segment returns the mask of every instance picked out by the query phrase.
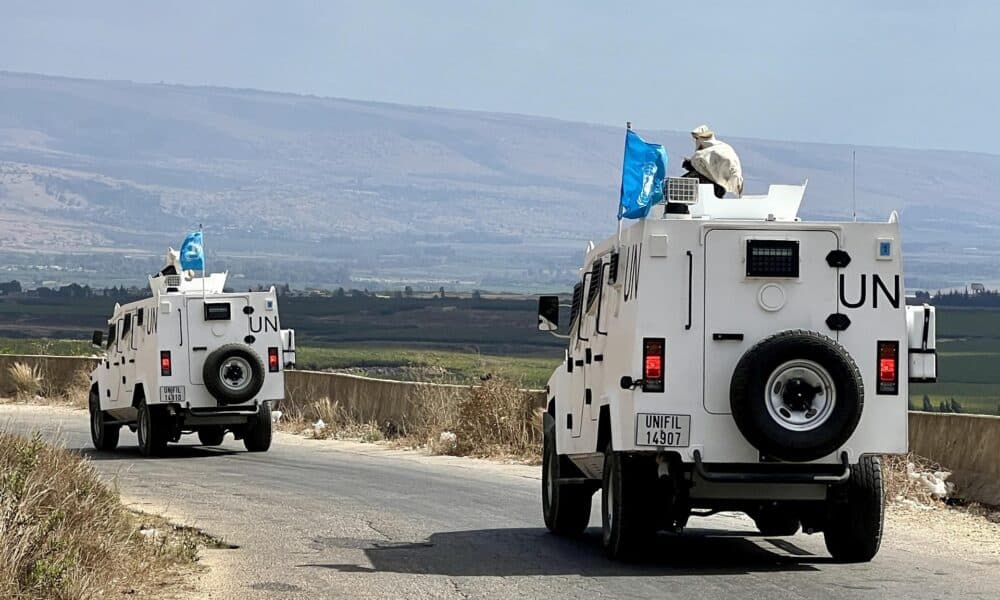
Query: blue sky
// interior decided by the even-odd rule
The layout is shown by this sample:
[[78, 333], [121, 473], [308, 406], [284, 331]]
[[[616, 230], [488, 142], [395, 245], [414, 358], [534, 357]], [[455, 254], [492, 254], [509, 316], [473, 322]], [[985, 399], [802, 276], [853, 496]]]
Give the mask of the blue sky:
[[1000, 135], [1000, 80], [998, 76], [1000, 3], [989, 1], [932, 2], [927, 0], [831, 1], [596, 2], [592, 1], [386, 1], [328, 2], [235, 0], [157, 2], [8, 0], [4, 2], [0, 69], [94, 78], [243, 87], [423, 105], [531, 114], [606, 124], [634, 121], [640, 129], [687, 129], [706, 121], [723, 135], [826, 142], [999, 152], [995, 144]]

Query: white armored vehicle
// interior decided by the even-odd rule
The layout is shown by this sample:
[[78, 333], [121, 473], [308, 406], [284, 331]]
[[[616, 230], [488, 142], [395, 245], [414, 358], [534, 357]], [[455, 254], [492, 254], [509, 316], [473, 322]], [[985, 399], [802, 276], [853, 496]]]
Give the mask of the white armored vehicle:
[[276, 291], [229, 293], [223, 291], [228, 273], [215, 273], [203, 278], [182, 271], [173, 252], [165, 269], [149, 279], [152, 297], [114, 308], [105, 342], [101, 332], [95, 332], [94, 344], [105, 347], [105, 358], [92, 373], [89, 403], [93, 444], [102, 451], [116, 448], [122, 425], [136, 431], [142, 455], [159, 455], [169, 442], [177, 442], [183, 433], [196, 432], [203, 446], [221, 445], [227, 430], [243, 441], [248, 451], [268, 451], [272, 435], [271, 403], [284, 397], [284, 369], [294, 364], [294, 331], [280, 329]]
[[[772, 186], [766, 196], [716, 199], [712, 187], [687, 178], [670, 178], [664, 203], [616, 236], [588, 248], [580, 282], [574, 288], [565, 361], [550, 377], [544, 435], [543, 510], [547, 528], [559, 534], [577, 534], [588, 526], [593, 492], [602, 490], [603, 544], [612, 557], [636, 556], [659, 530], [679, 532], [691, 516], [706, 516], [719, 511], [745, 511], [765, 535], [823, 532], [829, 552], [840, 561], [868, 561], [875, 556], [881, 542], [884, 500], [879, 455], [907, 452], [908, 381], [932, 381], [936, 376], [934, 308], [905, 305], [900, 234], [895, 213], [885, 223], [803, 222], [796, 217], [805, 186]], [[539, 329], [553, 332], [558, 328], [559, 299], [550, 295], [539, 300]]]

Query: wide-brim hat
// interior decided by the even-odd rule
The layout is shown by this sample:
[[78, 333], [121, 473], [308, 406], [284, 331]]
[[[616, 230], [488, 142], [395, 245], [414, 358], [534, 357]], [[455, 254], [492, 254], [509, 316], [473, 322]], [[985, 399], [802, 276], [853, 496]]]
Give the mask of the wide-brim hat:
[[691, 131], [691, 135], [696, 139], [706, 140], [714, 137], [714, 132], [706, 125], [701, 125]]

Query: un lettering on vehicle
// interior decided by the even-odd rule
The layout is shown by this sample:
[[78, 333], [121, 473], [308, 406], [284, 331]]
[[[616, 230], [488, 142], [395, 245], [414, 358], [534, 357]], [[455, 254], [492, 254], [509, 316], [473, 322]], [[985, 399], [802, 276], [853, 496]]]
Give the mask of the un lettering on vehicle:
[[249, 325], [251, 333], [274, 332], [278, 332], [280, 328], [277, 316], [272, 317], [252, 316], [249, 319]]
[[[862, 308], [869, 304], [871, 308], [877, 309], [881, 306], [878, 299], [883, 298], [883, 308], [886, 303], [897, 310], [900, 306], [901, 290], [900, 275], [892, 276], [891, 285], [877, 273], [870, 274], [861, 273], [859, 284], [855, 287], [849, 285], [846, 277], [843, 273], [839, 277], [839, 297], [841, 305], [850, 309]], [[871, 281], [871, 296], [868, 295], [868, 281]], [[849, 293], [848, 287], [852, 288]], [[848, 297], [852, 295], [854, 299]]]

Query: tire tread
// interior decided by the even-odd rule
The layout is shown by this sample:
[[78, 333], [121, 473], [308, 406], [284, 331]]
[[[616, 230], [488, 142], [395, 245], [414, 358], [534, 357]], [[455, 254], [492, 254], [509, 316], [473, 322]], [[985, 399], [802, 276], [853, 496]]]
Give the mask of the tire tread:
[[846, 485], [846, 502], [837, 503], [833, 505], [824, 535], [826, 547], [835, 560], [842, 562], [867, 562], [873, 559], [880, 547], [883, 533], [884, 517], [884, 494], [880, 460], [873, 456], [863, 456], [857, 465], [852, 465], [850, 478]]

